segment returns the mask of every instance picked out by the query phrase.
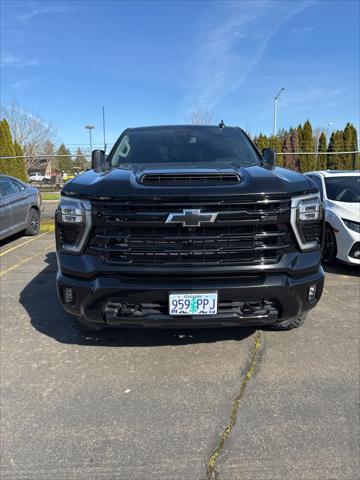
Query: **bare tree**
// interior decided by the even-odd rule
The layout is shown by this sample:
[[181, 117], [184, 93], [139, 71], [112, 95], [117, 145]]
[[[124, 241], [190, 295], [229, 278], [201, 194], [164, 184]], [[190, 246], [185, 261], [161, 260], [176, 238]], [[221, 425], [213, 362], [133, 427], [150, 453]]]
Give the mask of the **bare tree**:
[[46, 147], [56, 136], [56, 129], [50, 124], [46, 122], [37, 115], [25, 111], [15, 100], [9, 105], [1, 105], [1, 117], [5, 117], [8, 122], [13, 139], [17, 141], [22, 147], [26, 155], [35, 155], [45, 153]]
[[207, 107], [199, 105], [196, 105], [195, 107], [188, 118], [189, 123], [199, 125], [210, 125], [214, 123], [214, 114], [210, 111], [209, 111]]

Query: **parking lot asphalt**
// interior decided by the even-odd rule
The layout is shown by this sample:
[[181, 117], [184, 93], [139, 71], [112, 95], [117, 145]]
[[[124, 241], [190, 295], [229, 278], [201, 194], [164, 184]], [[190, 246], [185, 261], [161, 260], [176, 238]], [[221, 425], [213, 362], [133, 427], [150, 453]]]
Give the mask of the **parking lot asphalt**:
[[274, 332], [244, 328], [213, 330], [112, 330], [94, 334], [81, 334], [58, 303], [55, 287], [56, 261], [53, 232], [35, 238], [19, 237], [0, 244], [1, 274], [1, 480], [70, 480], [86, 479], [113, 480], [205, 480], [210, 478], [220, 480], [354, 480], [359, 478], [359, 351], [360, 278], [358, 269], [340, 266], [327, 271], [324, 294], [318, 307], [312, 311], [303, 327], [289, 332]]

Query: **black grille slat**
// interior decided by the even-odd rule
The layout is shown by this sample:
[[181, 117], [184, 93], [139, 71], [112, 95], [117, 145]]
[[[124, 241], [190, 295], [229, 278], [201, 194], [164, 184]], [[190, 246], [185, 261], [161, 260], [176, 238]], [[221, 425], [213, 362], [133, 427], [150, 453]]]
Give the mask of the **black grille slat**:
[[[270, 250], [274, 250], [274, 246], [267, 246], [265, 245], [253, 247], [252, 246], [246, 247], [240, 247], [235, 248], [234, 246], [230, 247], [223, 246], [221, 247], [210, 247], [206, 245], [201, 248], [193, 244], [191, 245], [191, 252], [197, 252], [219, 253], [226, 252], [232, 253], [239, 252], [247, 252], [255, 250], [261, 250], [259, 251]], [[162, 249], [158, 248], [149, 248], [145, 250], [144, 248], [128, 247], [119, 247], [115, 248], [109, 247], [101, 247], [93, 246], [92, 249], [101, 252], [105, 251], [109, 253], [121, 253], [123, 252], [144, 254], [153, 253], [164, 253]], [[167, 246], [169, 254], [176, 253], [181, 253], [185, 250], [179, 246], [176, 249], [168, 245]], [[283, 250], [289, 248], [290, 244], [285, 244], [281, 246], [276, 246], [276, 250]], [[190, 246], [188, 244], [185, 246]]]
[[[289, 228], [290, 214], [290, 203], [288, 199], [271, 201], [241, 200], [234, 198], [230, 200], [196, 199], [191, 201], [179, 199], [179, 203], [165, 199], [152, 199], [147, 203], [143, 201], [121, 202], [93, 201], [93, 233], [87, 248], [87, 253], [100, 255], [106, 263], [137, 266], [142, 265], [215, 265], [231, 264], [236, 265], [258, 265], [275, 263], [279, 261], [283, 253], [294, 247], [294, 242]], [[179, 224], [165, 223], [169, 213], [182, 212], [186, 208], [197, 209], [203, 212], [218, 212], [216, 221], [201, 227], [185, 227]]]

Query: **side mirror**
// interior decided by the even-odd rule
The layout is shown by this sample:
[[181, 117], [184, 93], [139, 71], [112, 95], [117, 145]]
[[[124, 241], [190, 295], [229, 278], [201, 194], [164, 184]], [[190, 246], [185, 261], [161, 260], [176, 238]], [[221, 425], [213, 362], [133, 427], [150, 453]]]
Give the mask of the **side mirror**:
[[277, 157], [276, 151], [270, 148], [264, 148], [262, 152], [263, 164], [266, 168], [271, 169], [275, 168], [276, 164], [276, 155]]
[[106, 161], [105, 152], [102, 150], [93, 150], [92, 155], [91, 164], [91, 168], [95, 170], [93, 171], [99, 172], [104, 171], [106, 168]]

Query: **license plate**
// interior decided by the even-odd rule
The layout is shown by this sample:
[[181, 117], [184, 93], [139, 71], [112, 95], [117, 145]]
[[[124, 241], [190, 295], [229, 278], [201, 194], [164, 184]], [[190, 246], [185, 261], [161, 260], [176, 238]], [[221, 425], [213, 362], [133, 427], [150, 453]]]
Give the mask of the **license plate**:
[[217, 292], [200, 292], [196, 293], [169, 293], [169, 315], [212, 315], [217, 314]]

